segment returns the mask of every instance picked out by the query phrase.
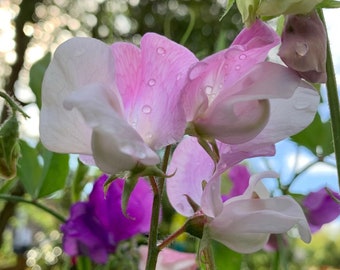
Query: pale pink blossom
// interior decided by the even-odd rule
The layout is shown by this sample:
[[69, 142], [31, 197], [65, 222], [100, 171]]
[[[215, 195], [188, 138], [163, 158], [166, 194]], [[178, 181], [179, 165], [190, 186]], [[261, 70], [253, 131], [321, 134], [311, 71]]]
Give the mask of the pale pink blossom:
[[[196, 254], [192, 253], [180, 252], [169, 248], [165, 248], [160, 251], [157, 262], [156, 270], [196, 270], [198, 266], [196, 262]], [[140, 259], [139, 266], [139, 270], [145, 270], [148, 251], [148, 246], [139, 246]]]
[[[218, 241], [236, 251], [242, 253], [254, 252], [264, 247], [269, 238], [270, 234], [278, 234], [286, 232], [297, 225], [301, 238], [308, 243], [311, 237], [308, 224], [301, 208], [290, 196], [283, 196], [271, 198], [261, 182], [262, 178], [277, 177], [277, 173], [267, 172], [254, 175], [247, 179], [241, 179], [233, 181], [234, 185], [239, 181], [249, 181], [249, 185], [243, 193], [223, 201], [221, 191], [221, 173], [227, 168], [218, 163], [216, 168], [210, 157], [193, 138], [186, 138], [175, 150], [168, 172], [176, 171], [175, 175], [167, 180], [167, 192], [170, 202], [177, 212], [188, 217], [204, 215], [207, 221], [204, 227], [204, 233], [208, 234], [208, 238]], [[193, 203], [200, 207], [199, 211], [192, 207]]]
[[183, 109], [179, 105], [180, 92], [184, 84], [186, 71], [192, 63], [197, 62], [196, 57], [188, 50], [182, 46], [158, 34], [149, 33], [142, 36], [140, 48], [128, 43], [120, 42], [111, 45], [107, 45], [98, 40], [90, 38], [74, 38], [67, 41], [56, 50], [54, 57], [45, 74], [42, 89], [42, 108], [40, 118], [40, 133], [43, 144], [49, 149], [56, 152], [81, 154], [85, 160], [91, 161], [93, 156], [95, 163], [102, 171], [113, 174], [134, 168], [136, 164], [154, 165], [160, 162], [156, 151], [169, 144], [177, 142], [183, 135], [186, 123]]
[[319, 102], [319, 96], [312, 86], [302, 81], [300, 77], [293, 71], [281, 65], [265, 61], [270, 49], [279, 44], [280, 38], [269, 26], [258, 20], [249, 28], [244, 29], [236, 38], [229, 48], [214, 54], [191, 66], [188, 72], [188, 81], [185, 85], [182, 98], [188, 123], [187, 134], [197, 136], [207, 140], [216, 139], [224, 143], [233, 144], [245, 143], [258, 136], [264, 128], [268, 130], [279, 129], [273, 133], [282, 135], [290, 130], [300, 130], [307, 126], [313, 119]]

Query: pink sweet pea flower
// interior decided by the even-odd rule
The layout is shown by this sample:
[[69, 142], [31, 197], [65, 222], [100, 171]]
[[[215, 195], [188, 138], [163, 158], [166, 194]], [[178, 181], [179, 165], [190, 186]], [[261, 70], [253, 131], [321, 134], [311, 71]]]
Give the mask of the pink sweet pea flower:
[[[333, 199], [327, 191], [323, 188], [315, 192], [312, 192], [307, 195], [302, 202], [302, 204], [306, 210], [306, 216], [312, 232], [313, 233], [317, 232], [323, 225], [330, 222], [339, 217], [340, 213], [340, 204]], [[336, 199], [340, 200], [340, 194], [333, 191], [330, 191]]]
[[[261, 178], [272, 177], [278, 177], [274, 172], [266, 172], [249, 177], [247, 173], [239, 173], [235, 176], [241, 177], [233, 182], [235, 186], [249, 181], [249, 185], [240, 196], [237, 191], [234, 197], [230, 198], [223, 202], [220, 184], [223, 167], [218, 164], [216, 170], [212, 160], [208, 155], [193, 138], [188, 138], [176, 148], [168, 172], [173, 172], [176, 168], [176, 174], [167, 181], [167, 192], [170, 202], [177, 212], [185, 216], [194, 217], [201, 215], [206, 217], [204, 233], [208, 233], [208, 237], [217, 241], [240, 253], [251, 253], [263, 248], [271, 234], [278, 234], [286, 232], [296, 225], [304, 242], [309, 242], [311, 238], [308, 224], [301, 208], [298, 203], [288, 196], [269, 198], [268, 192], [261, 182]], [[192, 208], [192, 202], [201, 207], [198, 211]], [[187, 197], [191, 199], [190, 204]]]
[[186, 123], [183, 109], [179, 105], [180, 91], [183, 87], [185, 80], [185, 75], [189, 66], [197, 61], [196, 57], [188, 50], [182, 46], [158, 34], [148, 33], [142, 37], [140, 48], [128, 43], [119, 42], [109, 46], [96, 39], [88, 38], [73, 38], [61, 45], [56, 51], [53, 59], [45, 74], [42, 89], [42, 106], [40, 118], [40, 133], [43, 144], [49, 149], [56, 152], [82, 154], [84, 160], [92, 160], [92, 155], [97, 166], [104, 172], [113, 174], [134, 168], [136, 164], [153, 165], [159, 163], [159, 157], [155, 151], [169, 144], [177, 142], [183, 135]]
[[[157, 262], [156, 270], [196, 270], [198, 266], [196, 262], [196, 254], [192, 253], [188, 253], [176, 251], [169, 248], [165, 248], [160, 251]], [[140, 257], [139, 270], [145, 270], [147, 258], [148, 248], [147, 246], [140, 246], [139, 249]]]
[[300, 77], [293, 71], [281, 65], [264, 62], [270, 49], [279, 44], [281, 38], [268, 26], [259, 20], [250, 28], [244, 29], [236, 38], [229, 48], [207, 57], [190, 68], [188, 74], [188, 82], [185, 86], [182, 97], [188, 124], [187, 133], [205, 139], [216, 139], [224, 143], [233, 144], [245, 143], [257, 136], [268, 124], [275, 124], [270, 128], [278, 128], [282, 130], [275, 118], [285, 118], [285, 125], [295, 128], [297, 118], [290, 118], [298, 112], [302, 114], [297, 117], [303, 119], [306, 123], [304, 127], [312, 121], [319, 101], [319, 96], [312, 86], [302, 81]]

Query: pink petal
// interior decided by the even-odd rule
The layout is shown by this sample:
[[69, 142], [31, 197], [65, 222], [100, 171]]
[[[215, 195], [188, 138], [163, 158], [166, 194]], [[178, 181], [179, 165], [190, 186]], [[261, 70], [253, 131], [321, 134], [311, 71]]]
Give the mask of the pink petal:
[[[141, 41], [141, 56], [139, 56], [138, 51], [130, 45], [119, 44], [112, 47], [115, 57], [119, 63], [116, 67], [116, 73], [117, 83], [124, 98], [123, 102], [126, 108], [127, 112], [126, 116], [130, 124], [135, 127], [144, 140], [154, 149], [159, 149], [164, 146], [174, 143], [180, 140], [184, 133], [185, 125], [185, 119], [184, 112], [179, 102], [180, 94], [185, 82], [185, 77], [188, 67], [193, 63], [197, 61], [196, 57], [188, 50], [184, 47], [164, 37], [154, 33], [149, 33], [144, 35]], [[123, 74], [130, 69], [131, 65], [131, 74], [125, 77], [119, 78], [120, 74]], [[136, 61], [132, 65], [130, 63]]]
[[216, 100], [214, 100], [204, 115], [195, 121], [199, 134], [206, 134], [215, 138], [225, 143], [234, 144], [239, 144], [247, 141], [259, 134], [266, 124], [270, 115], [269, 112], [269, 105], [267, 100], [278, 98], [287, 99], [293, 95], [301, 80], [294, 72], [283, 66], [276, 64], [267, 62], [263, 62], [254, 66], [254, 68], [237, 82], [232, 88], [233, 95], [227, 92], [221, 93]]
[[214, 171], [214, 164], [211, 158], [197, 142], [196, 138], [185, 137], [176, 148], [173, 154], [172, 159], [167, 172], [169, 174], [176, 173], [173, 177], [167, 179], [167, 193], [170, 202], [176, 211], [185, 216], [193, 216], [194, 211], [188, 202], [186, 195], [190, 197], [196, 204], [200, 205], [203, 191], [202, 185], [202, 181], [209, 181]]
[[87, 125], [93, 129], [91, 142], [94, 159], [97, 165], [103, 172], [115, 174], [121, 171], [133, 169], [138, 162], [147, 165], [154, 165], [160, 162], [157, 154], [146, 145], [138, 133], [116, 112], [114, 104], [115, 98], [112, 92], [100, 85], [91, 85], [77, 91], [68, 96], [64, 103], [65, 108], [70, 110], [76, 108], [82, 115]]
[[114, 64], [110, 49], [107, 45], [98, 40], [90, 38], [73, 38], [58, 47], [51, 63], [46, 71], [42, 87], [42, 107], [40, 117], [40, 136], [43, 143], [48, 149], [56, 152], [69, 153], [78, 153], [90, 155], [92, 153], [91, 148], [91, 130], [87, 125], [79, 112], [75, 111], [70, 112], [63, 107], [63, 101], [72, 92], [78, 90], [86, 85], [95, 83], [100, 84], [115, 92], [115, 90], [110, 88], [113, 84], [113, 77], [111, 74], [114, 69]]
[[219, 174], [217, 174], [212, 177], [207, 184], [203, 192], [201, 202], [201, 208], [205, 215], [209, 216], [210, 217], [216, 217], [222, 212], [223, 206], [221, 195], [221, 179]]
[[270, 49], [279, 44], [279, 37], [271, 28], [259, 20], [250, 28], [243, 30], [228, 49], [219, 52], [204, 59], [189, 69], [189, 81], [185, 88], [183, 96], [183, 102], [187, 119], [190, 122], [205, 111], [209, 103], [216, 99], [219, 94], [223, 92], [230, 95], [232, 94], [231, 87], [257, 63], [264, 61]]

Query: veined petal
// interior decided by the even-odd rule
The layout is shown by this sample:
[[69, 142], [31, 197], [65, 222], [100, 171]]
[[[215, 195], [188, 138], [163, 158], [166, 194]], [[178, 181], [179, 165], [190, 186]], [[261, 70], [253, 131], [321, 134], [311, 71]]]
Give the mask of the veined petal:
[[264, 246], [267, 241], [270, 234], [277, 234], [286, 232], [296, 225], [299, 230], [301, 238], [306, 242], [310, 242], [311, 237], [308, 225], [301, 207], [291, 198], [287, 196], [265, 199], [248, 199], [229, 201], [225, 201], [221, 214], [210, 222], [209, 227], [210, 236], [214, 239], [222, 243], [238, 252], [245, 253], [255, 252]]
[[124, 170], [132, 169], [139, 162], [145, 165], [154, 165], [160, 162], [157, 154], [146, 145], [138, 133], [118, 114], [114, 108], [114, 103], [115, 98], [112, 96], [112, 92], [109, 91], [101, 85], [91, 85], [69, 95], [64, 102], [64, 107], [70, 110], [75, 107], [80, 112], [88, 126], [93, 129], [91, 141], [93, 155], [97, 166], [104, 172], [114, 174]]
[[[147, 33], [141, 38], [141, 51], [131, 45], [123, 44], [112, 45], [112, 48], [115, 58], [120, 63], [116, 65], [116, 76], [121, 93], [123, 93], [124, 103], [126, 110], [126, 116], [130, 124], [134, 127], [149, 146], [154, 149], [159, 149], [164, 146], [177, 142], [183, 137], [186, 122], [183, 109], [179, 102], [180, 94], [185, 82], [187, 70], [191, 64], [197, 62], [196, 57], [186, 48], [170, 40], [163, 36], [153, 33]], [[123, 74], [130, 70], [130, 62], [134, 62], [131, 67], [131, 74], [118, 78]]]
[[[42, 89], [42, 107], [40, 117], [40, 136], [43, 143], [48, 149], [56, 152], [71, 153], [91, 154], [91, 129], [85, 122], [79, 111], [68, 111], [63, 106], [64, 99], [71, 93], [89, 84], [100, 84], [105, 86], [109, 90], [115, 92], [112, 73], [114, 69], [114, 64], [111, 52], [110, 47], [98, 40], [90, 38], [73, 38], [59, 46], [54, 55], [54, 57], [45, 74]], [[118, 99], [116, 103], [121, 103]]]
[[172, 159], [167, 172], [169, 174], [176, 173], [173, 177], [167, 179], [167, 192], [170, 202], [177, 212], [185, 216], [193, 216], [194, 211], [188, 202], [186, 195], [190, 197], [196, 204], [200, 205], [203, 191], [202, 182], [205, 181], [209, 181], [214, 171], [214, 164], [211, 158], [198, 143], [196, 138], [189, 137], [185, 137], [179, 144], [174, 151]]
[[[288, 100], [293, 94], [298, 87], [301, 80], [294, 72], [283, 66], [268, 62], [264, 62], [258, 64], [248, 73], [237, 82], [229, 91], [235, 93], [231, 95], [227, 92], [223, 92], [211, 104], [205, 115], [195, 121], [199, 134], [214, 137], [225, 143], [234, 144], [241, 144], [257, 136], [265, 126], [270, 115], [269, 111], [268, 100], [275, 99], [281, 99]], [[311, 91], [313, 96], [317, 95], [316, 91]], [[314, 99], [311, 106], [315, 104]]]
[[204, 59], [191, 67], [188, 74], [189, 80], [184, 89], [183, 97], [183, 102], [186, 115], [187, 121], [191, 121], [203, 114], [209, 104], [215, 100], [220, 93], [224, 92], [225, 95], [231, 95], [235, 93], [230, 89], [238, 80], [258, 63], [264, 61], [270, 49], [279, 44], [280, 39], [273, 29], [259, 20], [250, 28], [242, 30], [231, 46], [227, 49], [214, 54]]

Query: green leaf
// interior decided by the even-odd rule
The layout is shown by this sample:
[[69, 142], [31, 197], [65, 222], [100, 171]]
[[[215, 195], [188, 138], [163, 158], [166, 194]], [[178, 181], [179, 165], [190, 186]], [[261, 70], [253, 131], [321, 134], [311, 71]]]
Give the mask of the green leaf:
[[33, 65], [30, 70], [30, 78], [29, 85], [36, 97], [36, 103], [40, 109], [41, 107], [41, 90], [43, 78], [45, 71], [51, 60], [51, 55], [52, 54], [48, 53], [34, 64]]
[[40, 144], [37, 146], [41, 149], [41, 153], [44, 162], [43, 169], [40, 179], [40, 185], [38, 195], [37, 197], [40, 198], [51, 194], [63, 188], [65, 185], [69, 171], [69, 155], [65, 154], [61, 154], [52, 152], [48, 150]]
[[126, 210], [127, 212], [127, 207], [130, 196], [138, 181], [139, 176], [130, 176], [125, 180], [122, 197], [122, 211], [125, 216], [127, 216]]
[[325, 0], [318, 5], [317, 4], [317, 8], [340, 8], [340, 1], [329, 0]]
[[20, 141], [21, 157], [18, 162], [18, 176], [26, 191], [34, 198], [37, 196], [40, 186], [40, 179], [42, 171], [42, 167], [38, 160], [38, 151], [34, 148], [28, 145], [28, 143], [24, 141]]
[[[314, 119], [314, 120], [306, 129], [299, 133], [291, 137], [292, 140], [300, 145], [305, 146], [315, 154], [318, 155], [326, 156], [334, 152], [333, 148], [330, 122], [323, 123], [320, 118], [319, 114], [317, 114]], [[321, 149], [321, 153], [320, 152]]]
[[225, 17], [230, 10], [231, 8], [235, 2], [235, 0], [227, 0], [226, 3], [226, 9], [222, 16], [221, 15], [220, 21]]

